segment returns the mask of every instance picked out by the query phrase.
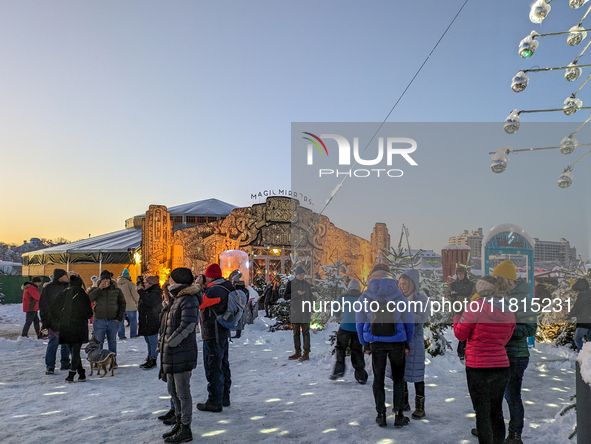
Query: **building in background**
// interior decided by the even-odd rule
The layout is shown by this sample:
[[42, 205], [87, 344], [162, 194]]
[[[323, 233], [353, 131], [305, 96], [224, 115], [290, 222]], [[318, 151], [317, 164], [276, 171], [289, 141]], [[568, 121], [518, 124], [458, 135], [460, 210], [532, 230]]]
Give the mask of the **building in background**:
[[476, 231], [472, 231], [464, 230], [464, 232], [456, 236], [449, 237], [449, 246], [466, 246], [470, 247], [471, 257], [480, 258], [482, 253], [482, 245], [483, 233], [482, 228], [478, 228]]
[[554, 241], [542, 241], [534, 237], [535, 241], [535, 247], [534, 258], [535, 262], [557, 262], [566, 263], [577, 260], [576, 249], [575, 247], [571, 247], [568, 240], [561, 238], [558, 242]]

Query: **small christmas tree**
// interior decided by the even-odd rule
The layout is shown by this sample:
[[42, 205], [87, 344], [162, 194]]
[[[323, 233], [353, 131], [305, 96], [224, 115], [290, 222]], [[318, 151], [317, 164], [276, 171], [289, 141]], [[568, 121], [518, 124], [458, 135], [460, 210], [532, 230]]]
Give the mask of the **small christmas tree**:
[[331, 265], [325, 265], [321, 266], [325, 276], [323, 279], [316, 279], [316, 288], [318, 292], [318, 299], [321, 301], [331, 301], [335, 300], [340, 296], [347, 291], [347, 268], [340, 259]]
[[[452, 350], [451, 343], [446, 339], [444, 334], [446, 329], [450, 328], [453, 324], [453, 314], [444, 310], [438, 310], [431, 315], [425, 326], [427, 333], [425, 341], [425, 347], [428, 353], [433, 357], [440, 355], [444, 355], [445, 351]], [[420, 290], [428, 297], [431, 302], [435, 301], [439, 304], [445, 298], [447, 290], [447, 285], [439, 280], [434, 274], [433, 276], [421, 279]]]
[[276, 319], [276, 323], [270, 327], [270, 331], [292, 330], [292, 326], [290, 320], [290, 301], [280, 298], [275, 305], [272, 306], [270, 310], [271, 317]]

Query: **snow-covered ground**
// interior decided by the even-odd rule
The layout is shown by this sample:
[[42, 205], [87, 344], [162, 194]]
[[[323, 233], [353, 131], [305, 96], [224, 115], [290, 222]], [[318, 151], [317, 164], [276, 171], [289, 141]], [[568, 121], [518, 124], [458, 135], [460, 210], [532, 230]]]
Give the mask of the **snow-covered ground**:
[[[327, 380], [333, 365], [329, 337], [336, 324], [312, 335], [311, 361], [304, 363], [288, 361], [287, 356], [293, 352], [292, 331], [270, 333], [264, 322], [258, 319], [254, 325], [249, 325], [241, 338], [230, 344], [230, 358], [232, 377], [232, 405], [221, 413], [203, 413], [194, 408], [192, 428], [195, 442], [213, 442], [394, 443], [477, 443], [470, 431], [475, 422], [466, 384], [464, 369], [453, 353], [428, 360], [426, 368], [426, 418], [401, 429], [393, 429], [393, 414], [388, 417], [388, 427], [383, 429], [376, 426], [371, 381], [371, 357], [365, 357], [370, 377], [368, 385], [361, 386], [354, 380], [349, 361], [346, 376], [337, 382]], [[157, 370], [144, 371], [138, 368], [147, 354], [143, 338], [123, 340], [118, 343], [118, 369], [113, 377], [98, 378], [95, 373], [86, 383], [65, 384], [66, 371], [57, 371], [52, 377], [44, 374], [45, 341], [31, 339], [4, 339], [5, 333], [25, 322], [20, 304], [0, 305], [0, 400], [0, 443], [153, 443], [162, 442], [161, 434], [169, 430], [155, 418], [169, 409], [169, 397], [164, 383], [157, 378]], [[565, 443], [576, 421], [574, 410], [561, 417], [557, 415], [575, 391], [574, 352], [539, 343], [532, 353], [525, 376], [523, 395], [526, 411], [526, 421], [523, 437], [526, 442]], [[207, 393], [201, 353], [203, 347], [199, 341], [199, 362], [191, 381], [194, 404], [206, 400]], [[386, 399], [391, 401], [391, 380]], [[509, 413], [505, 404], [505, 419]]]

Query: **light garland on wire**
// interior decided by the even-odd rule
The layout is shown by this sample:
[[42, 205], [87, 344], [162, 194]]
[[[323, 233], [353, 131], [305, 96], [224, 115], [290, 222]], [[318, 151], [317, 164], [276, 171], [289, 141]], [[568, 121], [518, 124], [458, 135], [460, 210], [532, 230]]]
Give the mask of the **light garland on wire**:
[[[568, 31], [540, 34], [534, 30], [519, 42], [518, 53], [521, 58], [528, 59], [533, 56], [539, 46], [539, 38], [562, 35], [568, 35], [566, 43], [570, 46], [576, 46], [585, 40], [590, 29], [586, 29], [581, 25], [591, 11], [591, 5], [576, 26], [571, 27]], [[491, 170], [495, 173], [503, 173], [507, 167], [510, 153], [555, 149], [559, 149], [562, 154], [568, 155], [574, 152], [577, 147], [591, 146], [591, 144], [580, 144], [573, 135], [591, 120], [590, 115], [577, 129], [561, 140], [559, 146], [515, 150], [509, 146], [502, 147], [493, 152], [489, 153], [492, 157]], [[508, 134], [513, 134], [519, 130], [521, 120], [520, 115], [525, 113], [556, 112], [561, 111], [566, 115], [573, 115], [579, 110], [591, 110], [591, 107], [583, 107], [583, 102], [577, 95], [590, 79], [591, 74], [575, 92], [565, 99], [562, 108], [557, 108], [534, 110], [522, 110], [514, 109], [504, 121], [504, 131]], [[527, 87], [529, 83], [528, 73], [564, 70], [564, 77], [566, 81], [572, 82], [578, 80], [583, 72], [583, 68], [591, 67], [591, 65], [579, 65], [578, 61], [591, 45], [590, 40], [575, 59], [566, 66], [520, 70], [513, 78], [511, 84], [511, 89], [517, 93], [523, 92]], [[549, 3], [554, 0], [537, 0], [531, 7], [529, 18], [534, 23], [541, 23], [547, 16], [551, 9]], [[590, 154], [591, 150], [563, 170], [558, 180], [558, 187], [567, 188], [571, 186], [574, 177], [572, 171], [575, 165], [585, 157]], [[590, 0], [569, 0], [569, 6], [573, 9], [577, 9]]]

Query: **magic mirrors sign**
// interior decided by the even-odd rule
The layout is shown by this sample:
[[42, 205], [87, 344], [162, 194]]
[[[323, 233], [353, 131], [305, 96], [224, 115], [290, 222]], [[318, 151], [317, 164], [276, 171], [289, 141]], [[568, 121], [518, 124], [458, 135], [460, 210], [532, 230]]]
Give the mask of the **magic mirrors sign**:
[[290, 197], [299, 200], [301, 204], [308, 206], [313, 206], [314, 204], [311, 198], [299, 192], [287, 189], [271, 189], [265, 190], [249, 194], [253, 202], [254, 203], [260, 203], [265, 201], [267, 197]]

